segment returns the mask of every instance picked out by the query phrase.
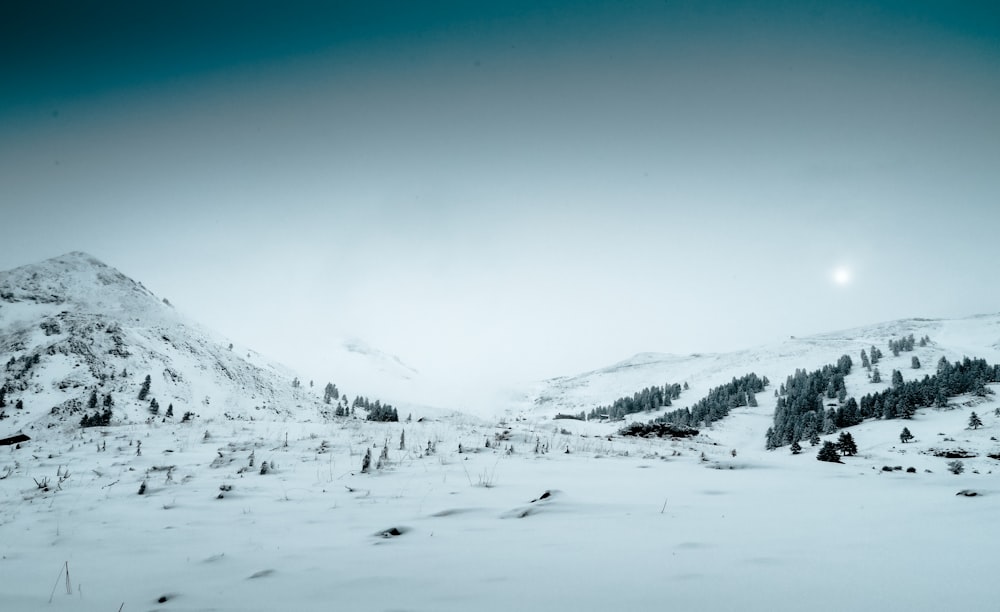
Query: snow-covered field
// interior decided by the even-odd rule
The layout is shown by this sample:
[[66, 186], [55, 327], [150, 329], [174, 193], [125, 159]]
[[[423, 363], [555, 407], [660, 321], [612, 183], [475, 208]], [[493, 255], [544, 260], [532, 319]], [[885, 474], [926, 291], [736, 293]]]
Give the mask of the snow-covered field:
[[[997, 610], [994, 552], [1000, 537], [1000, 457], [998, 397], [955, 396], [947, 408], [922, 408], [912, 420], [868, 421], [850, 429], [861, 451], [837, 464], [816, 461], [816, 448], [764, 450], [764, 433], [772, 423], [775, 388], [798, 367], [812, 371], [848, 353], [856, 363], [845, 384], [853, 397], [887, 388], [893, 368], [909, 379], [931, 374], [938, 359], [970, 356], [1000, 363], [1000, 316], [944, 321], [910, 320], [785, 342], [731, 354], [684, 356], [644, 354], [595, 372], [544, 381], [512, 398], [485, 401], [477, 416], [400, 404], [401, 424], [331, 416], [319, 389], [291, 387], [291, 374], [188, 324], [140, 286], [80, 253], [0, 275], [0, 314], [2, 359], [18, 358], [3, 374], [11, 386], [0, 438], [23, 430], [32, 440], [0, 448], [0, 610], [397, 610], [424, 611], [469, 610]], [[551, 418], [590, 409], [651, 385], [688, 383], [675, 407], [690, 406], [712, 388], [752, 371], [771, 379], [756, 408], [740, 408], [693, 439], [628, 439], [615, 434], [621, 424]], [[859, 351], [911, 333], [932, 338], [930, 345], [881, 360], [882, 383], [871, 383], [858, 362]], [[190, 422], [149, 416], [148, 401], [136, 399], [142, 376], [153, 373], [152, 394], [181, 411], [193, 404], [197, 414]], [[92, 389], [115, 395], [111, 426], [80, 428], [83, 405]], [[965, 451], [964, 472], [953, 475], [937, 451]], [[968, 429], [971, 411], [982, 417], [983, 427]], [[898, 437], [904, 425], [916, 436], [906, 445]], [[371, 471], [362, 474], [362, 456], [371, 450]], [[910, 369], [913, 354], [925, 365]]]
[[[975, 406], [987, 425], [975, 431], [966, 429], [969, 407], [922, 411], [908, 425], [918, 439], [906, 446], [898, 442], [902, 421], [871, 422], [852, 429], [862, 451], [841, 465], [815, 461], [813, 448], [798, 456], [762, 450], [760, 431], [769, 420], [768, 408], [744, 409], [694, 441], [630, 440], [557, 432], [577, 423], [509, 421], [507, 429], [458, 417], [425, 423], [372, 424], [355, 421], [322, 425], [288, 423], [139, 425], [68, 432], [51, 430], [17, 450], [3, 448], [0, 467], [14, 470], [0, 485], [0, 601], [4, 610], [116, 610], [270, 610], [391, 610], [632, 609], [725, 610], [870, 609], [893, 610], [996, 610], [994, 548], [1000, 540], [998, 462], [982, 454], [997, 451], [1000, 424], [990, 403]], [[923, 453], [930, 448], [960, 447], [977, 453], [960, 476], [949, 473], [944, 459]], [[360, 474], [363, 449], [372, 448], [373, 466], [387, 440], [389, 461], [381, 470]], [[966, 488], [980, 493], [975, 497], [955, 496]], [[261, 476], [264, 460], [277, 469]], [[535, 454], [536, 440], [550, 452]], [[49, 492], [36, 486], [48, 477]], [[510, 439], [493, 444], [504, 430]]]

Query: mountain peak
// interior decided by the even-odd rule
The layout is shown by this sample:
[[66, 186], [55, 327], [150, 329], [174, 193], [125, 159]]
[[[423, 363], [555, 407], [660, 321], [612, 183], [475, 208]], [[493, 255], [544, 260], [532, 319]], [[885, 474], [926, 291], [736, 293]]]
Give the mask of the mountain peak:
[[79, 310], [92, 312], [125, 311], [136, 313], [159, 309], [157, 298], [140, 284], [91, 255], [80, 251], [74, 251], [33, 264], [20, 267], [0, 273], [0, 302], [15, 303], [23, 302], [60, 305], [73, 305]]

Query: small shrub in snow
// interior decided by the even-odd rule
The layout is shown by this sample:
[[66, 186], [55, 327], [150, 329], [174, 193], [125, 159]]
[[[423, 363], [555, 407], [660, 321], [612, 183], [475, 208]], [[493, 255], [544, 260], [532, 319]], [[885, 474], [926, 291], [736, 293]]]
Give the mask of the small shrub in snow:
[[962, 461], [958, 460], [954, 460], [947, 463], [948, 470], [952, 473], [956, 475], [961, 474], [964, 470], [964, 465]]

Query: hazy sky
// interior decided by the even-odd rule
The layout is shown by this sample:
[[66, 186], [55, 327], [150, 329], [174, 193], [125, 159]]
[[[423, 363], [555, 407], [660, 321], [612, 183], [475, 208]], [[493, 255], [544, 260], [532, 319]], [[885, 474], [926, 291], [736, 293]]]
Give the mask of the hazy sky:
[[[54, 2], [0, 10], [0, 268], [10, 268], [74, 250], [87, 251], [135, 278], [198, 320], [291, 365], [313, 372], [335, 338], [352, 335], [399, 356], [430, 377], [448, 377], [461, 385], [577, 373], [645, 351], [685, 352], [726, 350], [895, 318], [953, 316], [1000, 311], [1000, 11], [994, 2], [520, 2]], [[850, 270], [849, 283], [832, 282], [837, 267]]]

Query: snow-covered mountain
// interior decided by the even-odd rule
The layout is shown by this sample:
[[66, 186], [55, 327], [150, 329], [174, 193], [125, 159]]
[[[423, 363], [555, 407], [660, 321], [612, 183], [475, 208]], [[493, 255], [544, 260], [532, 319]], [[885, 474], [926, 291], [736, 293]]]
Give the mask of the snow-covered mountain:
[[[888, 353], [882, 366], [885, 376], [894, 368], [903, 372], [905, 378], [932, 373], [937, 360], [944, 357], [951, 361], [965, 357], [982, 357], [991, 363], [1000, 362], [1000, 313], [956, 319], [907, 319], [807, 337], [792, 337], [776, 343], [728, 353], [708, 353], [685, 355], [642, 353], [609, 366], [577, 375], [558, 377], [538, 382], [522, 393], [518, 399], [522, 409], [540, 417], [550, 417], [557, 413], [578, 413], [632, 394], [644, 388], [668, 383], [687, 384], [690, 388], [679, 405], [699, 400], [710, 389], [751, 372], [767, 377], [776, 385], [798, 369], [813, 370], [835, 362], [843, 354], [849, 355], [856, 364], [860, 363], [860, 352], [874, 345], [886, 353], [888, 341], [910, 335], [930, 338], [928, 345], [895, 357]], [[911, 369], [911, 358], [915, 354], [924, 366], [920, 371]]]
[[[321, 408], [314, 394], [292, 387], [292, 374], [200, 327], [137, 282], [85, 253], [76, 252], [0, 273], [0, 382], [7, 387], [6, 431], [67, 421], [77, 423], [84, 414], [96, 412], [88, 403], [93, 393], [99, 400], [99, 408], [103, 408], [106, 395], [112, 399], [114, 423], [142, 422], [152, 417], [150, 403], [154, 398], [160, 407], [158, 419], [164, 419], [170, 405], [174, 419], [179, 420], [188, 412], [199, 418], [253, 419], [294, 417], [301, 420], [316, 420]], [[138, 398], [146, 376], [151, 379], [147, 398]], [[13, 408], [19, 399], [24, 408]]]
[[[943, 406], [920, 406], [910, 419], [868, 419], [850, 428], [859, 451], [837, 463], [816, 460], [815, 447], [765, 449], [777, 402], [772, 390], [797, 369], [811, 370], [877, 345], [884, 382], [895, 368], [908, 380], [932, 373], [940, 356], [955, 361], [966, 355], [1000, 363], [1000, 316], [899, 321], [723, 354], [678, 355], [642, 354], [600, 370], [541, 382], [516, 401], [495, 404], [503, 418], [489, 422], [463, 415], [414, 413], [411, 422], [368, 422], [361, 415], [327, 418], [319, 396], [323, 385], [292, 387], [294, 375], [190, 322], [139, 284], [85, 254], [75, 253], [0, 274], [0, 375], [7, 388], [0, 440], [0, 610], [328, 610], [331, 606], [353, 610], [663, 609], [767, 611], [873, 609], [919, 611], [995, 609], [992, 560], [999, 532], [1000, 490], [995, 473], [1000, 459], [1000, 399], [991, 393], [955, 395]], [[675, 406], [691, 405], [712, 388], [752, 371], [772, 381], [756, 399], [685, 438], [641, 438], [619, 435], [620, 422], [552, 420], [557, 412], [579, 413], [652, 385], [688, 383]], [[357, 341], [347, 352], [362, 365], [406, 380], [407, 366]], [[78, 423], [92, 393], [115, 401], [110, 425], [81, 428]], [[857, 366], [844, 380], [852, 397], [888, 387]], [[887, 341], [911, 335], [931, 340], [893, 356]], [[151, 418], [148, 398], [158, 399], [161, 415]], [[146, 375], [150, 376], [149, 398], [138, 397]], [[20, 429], [31, 438], [4, 439]], [[176, 416], [163, 418], [170, 403]]]

